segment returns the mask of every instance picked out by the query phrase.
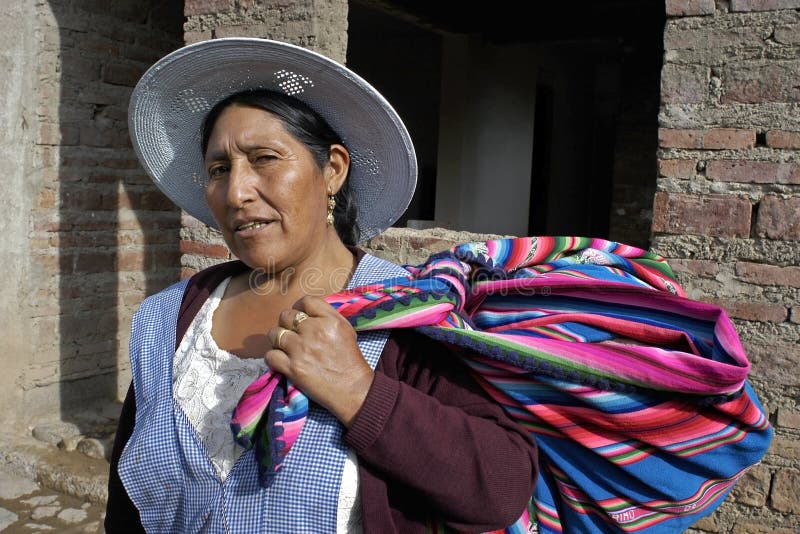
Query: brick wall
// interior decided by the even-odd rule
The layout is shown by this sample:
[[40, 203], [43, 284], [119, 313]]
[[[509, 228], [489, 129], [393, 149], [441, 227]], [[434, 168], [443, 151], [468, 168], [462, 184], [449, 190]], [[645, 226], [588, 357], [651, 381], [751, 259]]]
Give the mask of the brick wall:
[[662, 74], [662, 103], [659, 118], [658, 181], [654, 204], [653, 249], [669, 258], [690, 296], [726, 307], [753, 362], [752, 380], [775, 426], [776, 438], [763, 463], [749, 473], [716, 514], [696, 525], [697, 532], [749, 534], [765, 532], [784, 534], [800, 532], [800, 412], [797, 407], [800, 396], [800, 319], [800, 86], [800, 0], [666, 0], [668, 19], [664, 35], [665, 59]]
[[346, 0], [332, 0], [324, 2], [313, 0], [281, 0], [268, 2], [255, 0], [185, 0], [184, 12], [187, 19], [184, 37], [186, 44], [212, 38], [235, 37], [252, 37], [282, 40], [317, 51], [341, 63], [345, 62], [347, 42], [347, 21], [348, 5]]
[[36, 71], [36, 104], [27, 117], [34, 136], [29, 186], [33, 189], [33, 204], [30, 214], [29, 242], [31, 247], [30, 278], [36, 281], [30, 295], [32, 304], [32, 340], [24, 373], [18, 382], [24, 390], [27, 417], [62, 415], [65, 420], [94, 401], [106, 401], [123, 396], [130, 379], [127, 346], [132, 312], [144, 297], [178, 279], [179, 212], [157, 191], [141, 169], [130, 145], [127, 130], [127, 104], [133, 86], [146, 68], [158, 58], [181, 45], [182, 1], [128, 0], [36, 2], [37, 55], [32, 66]]

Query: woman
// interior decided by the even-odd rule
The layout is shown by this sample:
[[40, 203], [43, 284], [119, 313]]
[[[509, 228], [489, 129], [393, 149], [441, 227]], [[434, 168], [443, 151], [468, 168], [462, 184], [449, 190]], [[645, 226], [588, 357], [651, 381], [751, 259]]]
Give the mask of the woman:
[[[364, 253], [353, 245], [387, 228], [409, 204], [416, 176], [413, 148], [403, 124], [379, 94], [347, 69], [314, 53], [283, 43], [251, 39], [224, 39], [191, 45], [160, 60], [141, 80], [132, 97], [130, 123], [136, 152], [156, 184], [183, 209], [218, 229], [238, 261], [211, 268], [146, 300], [134, 319], [131, 349], [133, 383], [125, 402], [112, 461], [106, 529], [110, 533], [144, 529], [155, 532], [420, 532], [439, 522], [466, 531], [494, 530], [513, 523], [522, 513], [536, 480], [537, 448], [529, 436], [471, 380], [463, 365], [441, 345], [406, 331], [359, 333], [320, 297], [407, 273], [403, 269]], [[261, 485], [252, 450], [243, 452], [234, 442], [228, 426], [232, 409], [247, 385], [268, 368], [282, 374], [312, 401], [302, 433], [269, 485]]]

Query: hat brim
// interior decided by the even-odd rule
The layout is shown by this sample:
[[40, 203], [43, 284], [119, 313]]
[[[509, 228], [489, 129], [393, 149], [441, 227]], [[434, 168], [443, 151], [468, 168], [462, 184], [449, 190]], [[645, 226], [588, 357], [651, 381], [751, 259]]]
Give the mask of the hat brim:
[[158, 187], [176, 204], [188, 213], [211, 227], [218, 227], [206, 203], [204, 193], [207, 177], [201, 151], [202, 124], [208, 112], [220, 101], [235, 93], [256, 89], [265, 89], [285, 93], [302, 101], [322, 116], [341, 137], [351, 156], [350, 185], [357, 207], [361, 242], [375, 236], [393, 224], [407, 209], [416, 187], [417, 163], [410, 135], [396, 112], [377, 90], [343, 65], [317, 53], [288, 43], [253, 38], [225, 38], [196, 43], [177, 50], [158, 61], [143, 75], [132, 93], [129, 109], [129, 130], [134, 149], [142, 165]]

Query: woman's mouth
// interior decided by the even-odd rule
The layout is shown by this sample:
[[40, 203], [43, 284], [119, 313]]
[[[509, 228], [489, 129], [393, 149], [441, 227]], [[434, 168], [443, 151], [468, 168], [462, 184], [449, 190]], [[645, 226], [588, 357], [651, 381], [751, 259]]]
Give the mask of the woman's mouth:
[[270, 222], [262, 221], [253, 221], [242, 225], [236, 228], [236, 231], [243, 231], [243, 230], [260, 228], [267, 225]]
[[257, 221], [253, 221], [247, 222], [236, 227], [235, 230], [236, 234], [244, 236], [250, 235], [255, 233], [265, 228], [274, 221], [268, 220], [266, 221], [262, 220]]

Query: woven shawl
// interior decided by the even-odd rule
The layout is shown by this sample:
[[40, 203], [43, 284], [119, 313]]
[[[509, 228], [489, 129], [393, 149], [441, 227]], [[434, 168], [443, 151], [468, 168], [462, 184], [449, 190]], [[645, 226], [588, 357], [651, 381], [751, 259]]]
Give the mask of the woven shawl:
[[[530, 532], [529, 525], [537, 525], [538, 532], [680, 532], [717, 507], [747, 468], [760, 460], [771, 441], [772, 431], [762, 407], [746, 380], [750, 366], [731, 322], [722, 308], [688, 299], [663, 258], [641, 249], [605, 240], [577, 237], [528, 237], [464, 244], [435, 255], [417, 267], [406, 266], [409, 275], [335, 294], [326, 299], [358, 330], [411, 328], [447, 344], [462, 357], [479, 385], [538, 441], [540, 473], [534, 495], [519, 521], [504, 532]], [[255, 446], [264, 484], [269, 484], [303, 425], [305, 396], [278, 374], [266, 373], [246, 389], [230, 424], [238, 442], [247, 448]]]

